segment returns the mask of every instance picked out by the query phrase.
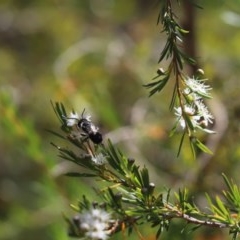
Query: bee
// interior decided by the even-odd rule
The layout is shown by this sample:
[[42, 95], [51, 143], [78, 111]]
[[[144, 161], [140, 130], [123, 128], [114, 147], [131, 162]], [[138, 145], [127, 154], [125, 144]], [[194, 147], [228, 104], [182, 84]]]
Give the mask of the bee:
[[98, 130], [100, 129], [94, 125], [91, 121], [89, 117], [84, 117], [84, 115], [85, 109], [84, 109], [81, 115], [81, 120], [80, 118], [77, 124], [77, 127], [81, 129], [89, 138], [92, 142], [96, 144], [100, 144], [102, 141], [103, 140], [102, 135]]
[[86, 109], [84, 109], [79, 120], [78, 116], [79, 115], [77, 115], [73, 113], [72, 116], [75, 116], [73, 117], [67, 118], [67, 125], [70, 126], [75, 125], [76, 123], [77, 128], [83, 131], [83, 132], [81, 135], [85, 136], [87, 138], [85, 140], [89, 138], [93, 143], [98, 144], [102, 143], [103, 138], [101, 133], [99, 132], [99, 128], [94, 125], [90, 119], [90, 116], [84, 116], [85, 110]]

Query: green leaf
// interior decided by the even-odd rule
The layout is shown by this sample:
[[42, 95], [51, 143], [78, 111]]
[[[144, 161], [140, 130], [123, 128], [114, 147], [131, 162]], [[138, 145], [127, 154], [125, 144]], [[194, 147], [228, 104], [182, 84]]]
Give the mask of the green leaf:
[[189, 32], [189, 31], [184, 29], [180, 27], [177, 27], [177, 30], [182, 33], [184, 34], [188, 34]]
[[137, 184], [137, 187], [141, 187], [144, 186], [142, 180], [141, 176], [139, 172], [139, 167], [135, 165], [132, 171], [134, 178], [134, 182], [136, 186]]
[[216, 197], [216, 201], [218, 208], [221, 212], [223, 214], [220, 214], [224, 217], [228, 217], [229, 215], [229, 213], [221, 199], [217, 196]]
[[194, 131], [194, 127], [192, 122], [188, 114], [186, 114], [183, 110], [182, 113], [183, 111], [182, 115], [187, 126], [191, 131]]
[[106, 156], [108, 156], [108, 162], [113, 169], [114, 169], [121, 174], [124, 175], [125, 172], [124, 171], [121, 166], [121, 159], [122, 159], [120, 151], [115, 148], [111, 142], [109, 138], [108, 141], [108, 148], [104, 148], [105, 153], [106, 151]]
[[175, 84], [174, 89], [172, 95], [172, 96], [169, 108], [171, 111], [174, 109], [175, 104], [177, 96], [177, 84]]
[[66, 140], [66, 138], [62, 135], [54, 131], [50, 130], [47, 129], [46, 131], [53, 134], [54, 135], [58, 137]]
[[194, 143], [193, 141], [194, 146], [195, 146], [204, 152], [209, 154], [213, 154], [211, 150], [198, 139], [196, 137]]
[[65, 108], [63, 104], [62, 103], [56, 102], [55, 104], [51, 101], [50, 101], [55, 113], [62, 124], [65, 124], [66, 122], [66, 120], [64, 120], [63, 116], [67, 116]]
[[225, 198], [231, 206], [231, 209], [232, 207], [234, 211], [239, 212], [240, 210], [240, 191], [239, 187], [235, 184], [234, 185], [233, 181], [230, 182], [228, 178], [227, 178], [225, 174], [222, 174], [223, 177], [226, 185], [227, 185], [228, 189], [228, 191], [223, 191]]
[[66, 173], [65, 176], [74, 177], [96, 177], [99, 175], [88, 173], [84, 173], [72, 172], [68, 172], [70, 173]]
[[225, 182], [225, 183], [232, 194], [234, 192], [233, 189], [233, 183], [230, 182], [225, 174], [222, 174], [223, 178]]
[[210, 197], [207, 193], [205, 195], [207, 199], [211, 212], [214, 213], [214, 207], [212, 206], [214, 206]]
[[196, 138], [195, 137], [191, 137], [189, 138], [190, 142], [190, 145], [193, 156], [194, 159], [196, 159], [196, 149], [195, 142]]
[[177, 157], [179, 157], [182, 147], [184, 140], [184, 138], [186, 133], [185, 130], [181, 138], [178, 150]]
[[156, 93], [156, 92], [160, 92], [164, 87], [168, 81], [169, 79], [169, 75], [168, 75], [163, 78], [157, 81], [153, 82], [152, 82], [148, 84], [143, 85], [144, 87], [149, 88], [151, 89], [149, 94], [149, 98], [150, 97]]
[[161, 234], [163, 229], [162, 230], [162, 226], [161, 225], [158, 229], [157, 233], [156, 234], [156, 239], [158, 239], [159, 238]]
[[141, 175], [143, 187], [148, 187], [149, 185], [149, 175], [148, 170], [145, 166], [140, 172], [141, 172]]
[[189, 234], [195, 231], [201, 227], [203, 226], [200, 224], [199, 224], [193, 227], [190, 227], [192, 228], [188, 231], [188, 235]]
[[162, 51], [159, 59], [158, 62], [159, 64], [164, 58], [168, 59], [171, 54], [169, 53], [172, 51], [171, 48], [171, 42], [169, 41], [167, 41], [165, 45], [163, 50]]
[[169, 137], [171, 137], [175, 134], [177, 127], [179, 123], [180, 118], [178, 119], [177, 119], [175, 123], [174, 124], [174, 125], [171, 130], [169, 134]]
[[182, 59], [186, 61], [188, 63], [192, 65], [195, 65], [196, 63], [196, 61], [192, 58], [185, 54], [184, 52], [180, 51], [179, 50], [179, 54], [180, 54]]
[[203, 9], [203, 7], [197, 4], [195, 0], [189, 0], [191, 1], [191, 5], [192, 3], [194, 7], [195, 5], [196, 8]]

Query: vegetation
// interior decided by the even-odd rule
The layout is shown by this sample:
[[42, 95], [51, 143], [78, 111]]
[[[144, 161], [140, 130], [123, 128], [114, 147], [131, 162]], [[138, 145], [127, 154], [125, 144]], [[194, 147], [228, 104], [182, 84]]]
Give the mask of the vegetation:
[[[222, 2], [202, 1], [200, 9], [196, 1], [163, 1], [158, 5], [144, 1], [104, 1], [99, 5], [97, 0], [85, 1], [70, 1], [66, 3], [42, 1], [1, 1], [0, 35], [1, 71], [1, 150], [0, 239], [68, 239], [74, 236], [87, 236], [91, 238], [112, 238], [149, 239], [158, 235], [162, 239], [198, 239], [216, 236], [223, 237], [229, 234], [235, 239], [239, 231], [239, 188], [237, 183], [239, 175], [238, 152], [239, 113], [237, 79], [239, 69], [237, 11], [239, 4], [235, 1]], [[50, 99], [60, 101], [51, 103], [60, 121], [61, 133], [55, 129], [57, 124], [48, 103]], [[96, 233], [90, 224], [94, 219], [100, 227]], [[90, 126], [78, 122], [84, 116]], [[96, 140], [97, 131], [103, 136], [103, 141]], [[68, 235], [62, 216], [62, 212], [68, 224]], [[224, 39], [226, 35], [230, 36], [227, 43]], [[94, 115], [89, 120], [88, 113]], [[154, 72], [153, 81], [149, 80]], [[158, 26], [154, 25], [158, 17]], [[56, 159], [56, 151], [60, 157]]]

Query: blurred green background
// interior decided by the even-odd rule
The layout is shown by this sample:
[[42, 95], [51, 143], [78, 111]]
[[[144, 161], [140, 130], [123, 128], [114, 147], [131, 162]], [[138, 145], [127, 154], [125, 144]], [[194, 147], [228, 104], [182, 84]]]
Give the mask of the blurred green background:
[[[240, 133], [240, 87], [239, 83], [240, 67], [240, 0], [218, 1], [198, 1], [204, 9], [196, 9], [195, 22], [196, 46], [197, 58], [213, 89], [214, 99], [209, 102], [209, 106], [216, 119], [215, 129], [218, 133], [213, 136], [202, 136], [202, 140], [215, 152], [213, 156], [200, 155], [195, 161], [186, 143], [180, 157], [176, 157], [180, 136], [167, 137], [175, 120], [173, 115], [168, 110], [171, 92], [171, 83], [162, 93], [148, 99], [148, 91], [141, 86], [148, 82], [155, 76], [158, 59], [166, 37], [160, 34], [162, 28], [156, 24], [159, 7], [155, 1], [141, 0], [17, 0], [0, 0], [0, 7], [0, 158], [0, 240], [68, 240], [66, 225], [62, 217], [63, 212], [69, 216], [74, 215], [69, 205], [76, 202], [83, 193], [87, 193], [95, 199], [91, 186], [96, 186], [94, 182], [69, 178], [63, 176], [72, 166], [58, 158], [56, 150], [51, 146], [50, 142], [60, 143], [58, 139], [45, 130], [58, 130], [59, 125], [50, 104], [50, 100], [63, 102], [70, 110], [73, 108], [80, 113], [85, 107], [101, 128], [102, 132], [140, 164], [149, 167], [155, 185], [171, 187], [176, 190], [183, 186], [190, 188], [197, 204], [205, 207], [204, 192], [219, 194], [224, 187], [221, 175], [222, 171], [239, 183]], [[170, 228], [169, 235], [165, 234], [160, 239], [213, 239], [212, 235], [198, 231], [194, 234], [187, 234], [187, 230], [180, 234], [181, 224], [175, 222]], [[154, 239], [154, 231], [145, 229], [143, 235], [148, 239]], [[177, 12], [180, 22], [187, 14], [180, 6]], [[226, 235], [216, 233], [217, 239], [225, 239]], [[120, 234], [113, 239], [123, 239]], [[138, 239], [135, 235], [130, 239]]]

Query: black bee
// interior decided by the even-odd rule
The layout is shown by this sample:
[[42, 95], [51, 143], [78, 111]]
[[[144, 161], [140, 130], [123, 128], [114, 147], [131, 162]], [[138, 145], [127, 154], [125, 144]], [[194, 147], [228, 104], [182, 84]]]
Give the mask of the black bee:
[[102, 141], [103, 140], [102, 135], [98, 130], [98, 126], [97, 128], [91, 121], [89, 117], [84, 117], [84, 115], [85, 109], [84, 109], [81, 115], [81, 119], [78, 120], [77, 127], [80, 128], [91, 141], [96, 144], [100, 144]]

